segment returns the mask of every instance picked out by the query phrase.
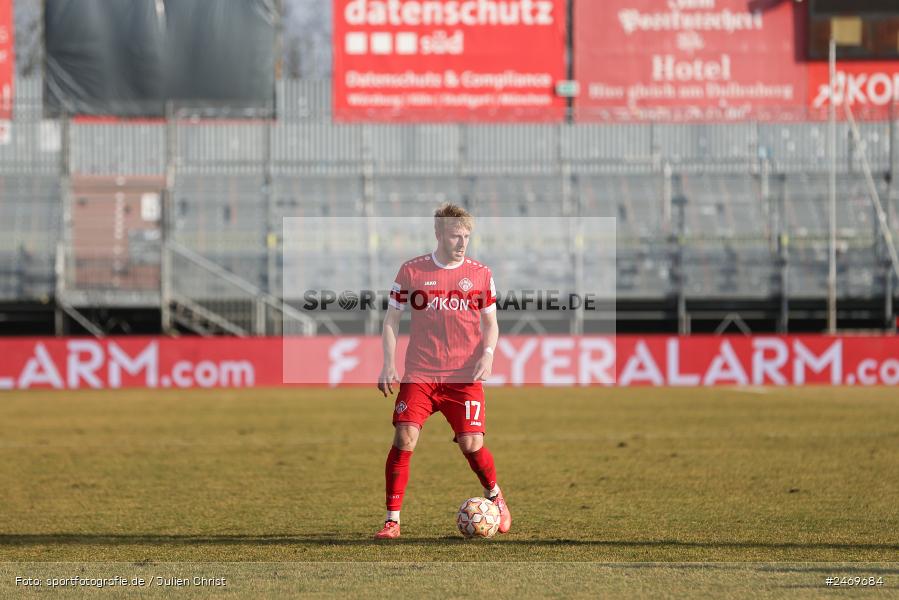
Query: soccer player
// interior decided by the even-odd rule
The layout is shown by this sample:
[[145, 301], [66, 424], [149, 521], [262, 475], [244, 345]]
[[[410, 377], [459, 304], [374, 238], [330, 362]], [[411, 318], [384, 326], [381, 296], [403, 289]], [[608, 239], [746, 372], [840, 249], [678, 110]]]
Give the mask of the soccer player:
[[[398, 538], [400, 534], [400, 511], [410, 471], [410, 460], [425, 421], [436, 411], [442, 412], [454, 431], [454, 439], [484, 488], [484, 495], [496, 504], [501, 514], [500, 533], [509, 532], [512, 519], [496, 477], [493, 456], [484, 444], [486, 409], [482, 381], [490, 377], [499, 331], [496, 316], [495, 288], [490, 268], [465, 256], [474, 222], [472, 216], [460, 206], [445, 204], [435, 212], [436, 251], [408, 261], [401, 266], [392, 288], [382, 334], [384, 364], [378, 380], [378, 389], [387, 397], [399, 383], [393, 414], [394, 440], [386, 461], [386, 521], [376, 539]], [[401, 383], [395, 366], [395, 351], [401, 317], [404, 311], [411, 312], [410, 340], [406, 355], [404, 376]]]

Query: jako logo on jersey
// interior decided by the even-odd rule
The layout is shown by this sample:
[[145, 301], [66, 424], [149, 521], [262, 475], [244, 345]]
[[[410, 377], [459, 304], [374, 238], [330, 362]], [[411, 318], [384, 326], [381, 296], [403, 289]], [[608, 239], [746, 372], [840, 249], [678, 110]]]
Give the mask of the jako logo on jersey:
[[468, 292], [473, 286], [471, 280], [466, 277], [459, 281], [458, 285], [463, 291]]
[[437, 285], [437, 281], [435, 280], [431, 281], [426, 281], [424, 284], [424, 286], [432, 286]]
[[404, 401], [400, 401], [396, 406], [395, 410], [397, 414], [399, 414], [403, 412], [407, 409], [407, 405]]
[[463, 311], [467, 311], [471, 309], [471, 299], [447, 298], [442, 298], [438, 297], [430, 300], [427, 306], [427, 310], [442, 310]]

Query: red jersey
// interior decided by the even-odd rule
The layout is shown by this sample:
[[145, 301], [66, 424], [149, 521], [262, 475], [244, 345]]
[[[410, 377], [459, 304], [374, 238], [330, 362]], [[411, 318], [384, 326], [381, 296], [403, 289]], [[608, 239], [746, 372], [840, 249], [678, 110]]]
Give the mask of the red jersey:
[[496, 311], [496, 294], [492, 273], [488, 267], [467, 257], [459, 265], [450, 267], [440, 263], [433, 253], [412, 259], [401, 266], [391, 289], [389, 304], [397, 310], [411, 310], [410, 342], [406, 354], [404, 379], [411, 376], [451, 378], [470, 382], [475, 365], [482, 355], [481, 315]]

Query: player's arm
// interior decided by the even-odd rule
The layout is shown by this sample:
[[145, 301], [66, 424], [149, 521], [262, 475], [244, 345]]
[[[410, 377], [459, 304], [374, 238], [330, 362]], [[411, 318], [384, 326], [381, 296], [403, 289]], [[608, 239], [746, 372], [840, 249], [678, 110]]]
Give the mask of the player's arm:
[[399, 329], [399, 325], [402, 315], [402, 311], [389, 305], [383, 324], [382, 333], [383, 366], [378, 379], [378, 389], [382, 392], [385, 397], [389, 394], [393, 395], [393, 385], [400, 383], [395, 365], [395, 355]]
[[473, 377], [474, 381], [479, 381], [488, 379], [492, 372], [494, 353], [498, 340], [499, 332], [496, 309], [485, 312], [481, 312], [482, 335], [484, 352], [475, 367]]
[[382, 332], [383, 365], [378, 380], [378, 388], [385, 397], [393, 393], [393, 386], [399, 384], [399, 380], [395, 365], [395, 356], [397, 341], [399, 334], [399, 324], [406, 305], [410, 279], [409, 271], [405, 263], [400, 269], [391, 287], [387, 312], [383, 323]]

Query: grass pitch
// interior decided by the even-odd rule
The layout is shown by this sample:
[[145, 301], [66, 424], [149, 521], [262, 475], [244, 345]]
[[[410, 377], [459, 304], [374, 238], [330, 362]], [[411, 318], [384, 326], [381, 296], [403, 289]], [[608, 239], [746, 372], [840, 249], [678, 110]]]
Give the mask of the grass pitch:
[[480, 542], [464, 541], [454, 529], [455, 508], [466, 498], [481, 493], [475, 476], [451, 440], [452, 433], [439, 413], [426, 424], [413, 459], [400, 540], [379, 544], [370, 539], [383, 518], [383, 466], [392, 435], [391, 404], [373, 389], [309, 390], [9, 392], [0, 398], [0, 595], [15, 589], [13, 578], [21, 574], [82, 572], [204, 575], [231, 572], [230, 598], [282, 592], [383, 596], [378, 580], [409, 592], [467, 595], [458, 581], [488, 568], [490, 585], [510, 595], [661, 595], [707, 591], [758, 596], [783, 592], [821, 596], [826, 575], [881, 576], [885, 583], [869, 590], [871, 597], [899, 592], [899, 394], [895, 389], [809, 388], [786, 389], [494, 389], [487, 392], [488, 440], [515, 520], [511, 534]]

